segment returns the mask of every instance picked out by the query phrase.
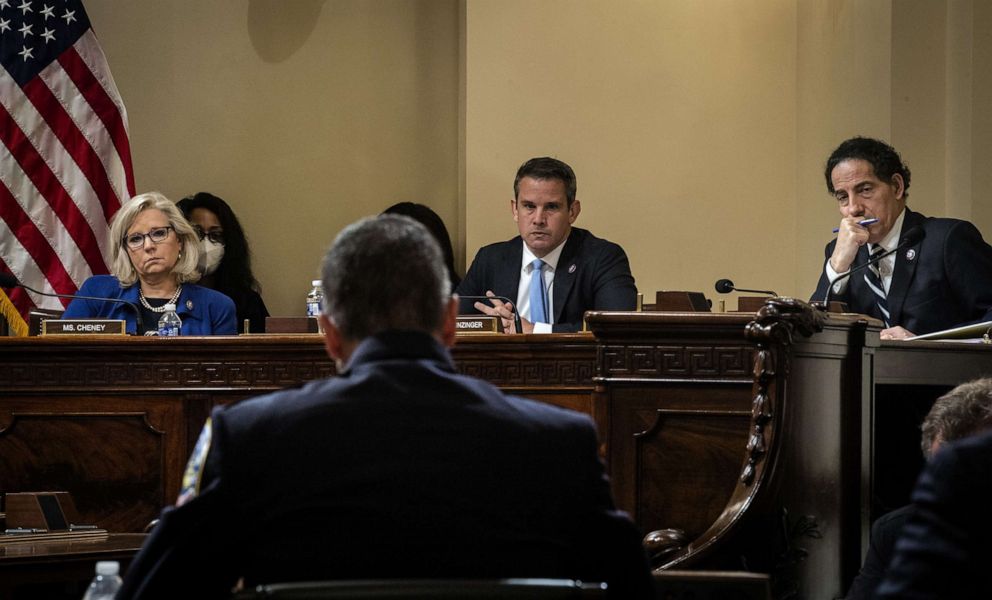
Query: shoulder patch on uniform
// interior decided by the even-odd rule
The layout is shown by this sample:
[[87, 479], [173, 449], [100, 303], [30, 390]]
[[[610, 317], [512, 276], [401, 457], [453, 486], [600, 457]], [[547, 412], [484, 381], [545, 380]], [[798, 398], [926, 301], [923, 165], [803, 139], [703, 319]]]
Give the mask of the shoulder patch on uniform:
[[184, 471], [181, 490], [175, 505], [180, 506], [195, 498], [199, 494], [203, 468], [210, 448], [212, 435], [212, 419], [208, 417]]

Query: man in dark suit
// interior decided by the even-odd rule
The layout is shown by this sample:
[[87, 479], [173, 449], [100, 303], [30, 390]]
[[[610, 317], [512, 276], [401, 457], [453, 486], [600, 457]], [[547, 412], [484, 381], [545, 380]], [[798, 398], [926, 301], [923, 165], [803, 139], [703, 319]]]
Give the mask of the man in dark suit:
[[320, 316], [326, 350], [338, 365], [338, 376], [214, 410], [191, 457], [177, 508], [168, 508], [128, 571], [120, 598], [223, 597], [240, 579], [245, 587], [268, 582], [335, 579], [552, 577], [607, 582], [616, 598], [651, 598], [651, 580], [639, 534], [631, 521], [614, 507], [591, 420], [584, 415], [500, 393], [491, 384], [458, 374], [447, 349], [454, 343], [456, 307], [442, 253], [428, 230], [408, 217], [386, 215], [357, 222], [339, 235], [323, 261], [324, 314]]
[[[461, 313], [477, 311], [502, 318], [506, 333], [515, 333], [513, 312], [519, 313], [523, 333], [574, 332], [582, 328], [583, 314], [588, 310], [634, 310], [637, 292], [626, 255], [619, 245], [596, 237], [586, 230], [572, 227], [582, 208], [576, 197], [576, 177], [570, 166], [554, 158], [542, 157], [528, 160], [518, 170], [514, 183], [514, 198], [511, 202], [511, 212], [521, 235], [509, 241], [493, 244], [480, 249], [457, 291], [460, 296], [468, 296], [462, 302]], [[479, 296], [495, 297], [487, 301], [478, 301]], [[510, 299], [506, 303], [494, 296]]]
[[992, 546], [988, 543], [992, 532], [992, 432], [946, 444], [937, 452], [920, 477], [913, 495], [913, 501], [917, 508], [909, 517], [896, 544], [895, 555], [875, 597], [879, 599], [922, 600], [952, 599], [957, 600], [986, 600], [992, 597], [992, 579], [989, 575], [989, 568], [992, 563]]
[[[826, 245], [824, 270], [811, 300], [824, 300], [831, 281], [887, 250], [899, 249], [897, 253], [834, 283], [830, 298], [846, 302], [852, 311], [875, 317], [885, 322], [882, 339], [903, 339], [969, 323], [992, 320], [992, 250], [972, 223], [955, 219], [929, 218], [905, 208], [911, 174], [893, 147], [878, 140], [856, 137], [843, 142], [828, 159], [825, 174], [828, 190], [837, 199], [842, 217], [837, 238]], [[914, 243], [902, 243], [908, 233], [918, 229], [923, 237]]]
[[[924, 457], [928, 460], [933, 457], [944, 444], [968, 437], [992, 428], [992, 379], [984, 378], [962, 384], [937, 399], [923, 421], [920, 445]], [[865, 600], [871, 598], [882, 579], [893, 556], [896, 543], [906, 522], [916, 509], [915, 504], [909, 504], [879, 517], [872, 525], [869, 546], [863, 566], [847, 594], [846, 600]], [[912, 459], [904, 455], [903, 460], [913, 465]]]

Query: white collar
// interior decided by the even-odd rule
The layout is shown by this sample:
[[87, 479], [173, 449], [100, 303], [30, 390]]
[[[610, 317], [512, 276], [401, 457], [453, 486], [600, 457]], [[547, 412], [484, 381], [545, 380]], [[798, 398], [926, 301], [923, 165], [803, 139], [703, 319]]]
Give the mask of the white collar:
[[892, 228], [886, 236], [876, 244], [871, 246], [874, 250], [874, 246], [880, 244], [888, 251], [895, 249], [897, 247], [900, 238], [906, 211], [905, 206], [897, 218]]
[[[567, 241], [568, 235], [564, 240], [550, 252], [542, 258], [546, 266], [546, 272], [553, 272], [555, 271], [564, 246]], [[521, 268], [529, 273], [532, 268], [531, 263], [537, 258], [522, 239], [523, 249]]]

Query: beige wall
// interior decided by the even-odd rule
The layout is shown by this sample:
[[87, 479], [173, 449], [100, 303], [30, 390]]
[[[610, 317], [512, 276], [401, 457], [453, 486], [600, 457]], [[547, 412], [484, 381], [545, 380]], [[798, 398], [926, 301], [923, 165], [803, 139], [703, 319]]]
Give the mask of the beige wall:
[[988, 238], [992, 236], [992, 162], [992, 90], [992, 18], [992, 3], [975, 1], [973, 5], [972, 19], [972, 30], [974, 34], [969, 72], [973, 80], [970, 100], [972, 121], [971, 158], [970, 163], [972, 178], [972, 218]]
[[304, 300], [325, 249], [342, 226], [362, 216], [377, 213], [394, 202], [407, 200], [428, 203], [448, 222], [458, 221], [457, 123], [458, 109], [458, 5], [456, 1], [416, 0], [326, 2], [310, 0], [203, 1], [199, 0], [88, 0], [86, 6], [128, 110], [138, 191], [158, 189], [174, 200], [199, 190], [212, 191], [232, 204], [248, 233], [255, 255], [255, 271], [272, 314], [303, 314]]
[[651, 299], [658, 289], [701, 290], [712, 296], [715, 278], [730, 277], [743, 286], [767, 286], [782, 293], [793, 293], [796, 205], [794, 201], [797, 100], [795, 39], [797, 13], [794, 1], [735, 2], [586, 2], [521, 0], [468, 3], [467, 156], [467, 243], [469, 252], [488, 241], [508, 238], [516, 232], [509, 213], [514, 171], [527, 157], [552, 154], [576, 169], [582, 212], [576, 224], [626, 247], [639, 289]]
[[[836, 202], [827, 194], [823, 170], [827, 157], [841, 141], [855, 135], [865, 135], [891, 140], [891, 7], [889, 2], [834, 2], [816, 1], [799, 3], [796, 33], [798, 118], [795, 136], [796, 176], [793, 188], [783, 190], [788, 202], [796, 207], [794, 227], [797, 233], [796, 244], [791, 253], [794, 257], [787, 293], [807, 299], [815, 287], [824, 258], [823, 249], [839, 219]], [[759, 260], [753, 253], [747, 253], [742, 260]]]
[[449, 223], [458, 253], [470, 260], [481, 245], [516, 234], [509, 212], [513, 173], [524, 159], [546, 153], [570, 162], [577, 171], [583, 210], [577, 224], [626, 247], [640, 290], [698, 289], [714, 299], [713, 280], [728, 276], [741, 285], [807, 297], [815, 283], [825, 245], [839, 217], [824, 189], [821, 164], [840, 140], [860, 132], [892, 141], [913, 169], [912, 206], [927, 213], [971, 218], [992, 236], [992, 208], [983, 200], [992, 156], [992, 68], [992, 8], [970, 0], [799, 0], [656, 0], [233, 1], [89, 0], [87, 6], [128, 108], [139, 190], [158, 189], [173, 197], [208, 189], [232, 201], [250, 234], [267, 303], [274, 314], [300, 314], [308, 282], [328, 242], [344, 224], [402, 199], [428, 202]]
[[515, 233], [508, 214], [509, 186], [515, 166], [531, 155], [552, 154], [575, 166], [584, 210], [577, 223], [621, 244], [628, 250], [638, 287], [649, 299], [657, 289], [701, 290], [714, 299], [713, 281], [728, 276], [738, 284], [808, 298], [821, 268], [823, 247], [838, 219], [835, 202], [825, 193], [822, 170], [827, 155], [842, 139], [862, 133], [892, 141], [914, 171], [911, 207], [931, 214], [971, 218], [992, 235], [992, 210], [971, 194], [984, 188], [990, 151], [988, 107], [990, 62], [989, 11], [981, 2], [917, 0], [850, 2], [835, 0], [737, 2], [733, 0], [631, 2], [501, 1], [468, 3], [466, 242], [470, 256], [479, 245]]

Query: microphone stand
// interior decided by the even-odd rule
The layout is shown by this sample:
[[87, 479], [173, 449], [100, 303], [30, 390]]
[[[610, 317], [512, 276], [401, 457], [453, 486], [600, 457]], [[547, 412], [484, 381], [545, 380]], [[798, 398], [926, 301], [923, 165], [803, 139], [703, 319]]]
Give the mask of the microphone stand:
[[853, 268], [829, 281], [822, 305], [826, 309], [835, 284], [843, 279], [848, 278], [856, 272], [863, 270], [879, 262], [885, 258], [894, 254], [908, 246], [914, 245], [923, 239], [924, 235], [924, 231], [920, 227], [916, 227], [907, 232], [901, 243], [894, 248], [885, 252], [874, 258], [870, 258], [865, 264], [858, 265]]
[[71, 299], [78, 299], [120, 303], [131, 307], [135, 314], [136, 318], [136, 334], [140, 336], [144, 336], [145, 330], [140, 311], [137, 305], [130, 301], [114, 298], [105, 298], [89, 296], [51, 293], [41, 291], [33, 288], [19, 281], [11, 275], [4, 274], [0, 274], [0, 287], [20, 287], [42, 296]]
[[768, 290], [759, 290], [740, 288], [736, 287], [730, 279], [721, 279], [716, 282], [715, 288], [718, 293], [729, 293], [733, 291], [759, 294], [777, 297], [778, 295], [776, 292]]

